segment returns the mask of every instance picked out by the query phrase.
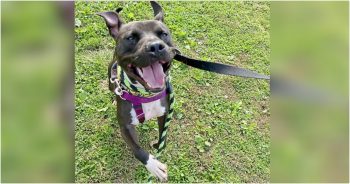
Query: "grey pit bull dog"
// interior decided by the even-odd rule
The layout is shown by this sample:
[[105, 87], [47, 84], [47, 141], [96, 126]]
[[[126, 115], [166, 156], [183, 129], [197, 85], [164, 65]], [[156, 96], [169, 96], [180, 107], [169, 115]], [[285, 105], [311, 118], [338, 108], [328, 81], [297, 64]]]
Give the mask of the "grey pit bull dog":
[[[154, 20], [136, 21], [128, 23], [124, 23], [118, 14], [121, 9], [114, 11], [103, 12], [97, 14], [104, 18], [110, 34], [116, 42], [114, 57], [109, 66], [108, 76], [111, 77], [112, 73], [111, 69], [115, 63], [120, 66], [125, 75], [125, 78], [133, 85], [137, 87], [151, 92], [157, 94], [166, 89], [166, 81], [171, 62], [177, 51], [172, 42], [169, 29], [164, 23], [164, 14], [161, 6], [155, 2], [151, 2], [155, 17]], [[121, 134], [125, 141], [131, 149], [136, 158], [144, 164], [148, 171], [163, 181], [167, 181], [167, 169], [166, 165], [157, 160], [154, 156], [149, 153], [140, 146], [135, 128], [135, 125], [141, 123], [136, 114], [137, 113], [131, 102], [123, 99], [117, 95], [117, 119], [120, 126]], [[169, 95], [167, 94], [158, 99], [148, 103], [142, 103], [142, 109], [144, 113], [144, 120], [148, 120], [157, 117], [160, 135], [164, 127], [165, 118], [169, 108]], [[109, 82], [110, 90], [114, 91], [116, 84]], [[154, 145], [156, 148], [160, 142]]]

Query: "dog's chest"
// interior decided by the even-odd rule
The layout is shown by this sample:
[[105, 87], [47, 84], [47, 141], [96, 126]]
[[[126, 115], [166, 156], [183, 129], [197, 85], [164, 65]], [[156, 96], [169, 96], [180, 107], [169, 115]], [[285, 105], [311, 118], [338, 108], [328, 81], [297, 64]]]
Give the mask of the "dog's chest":
[[[161, 101], [159, 100], [158, 100], [151, 102], [147, 103], [143, 103], [142, 106], [143, 112], [145, 116], [145, 121], [146, 121], [153, 118], [163, 116], [165, 113], [165, 107], [161, 105]], [[130, 113], [131, 115], [132, 120], [132, 124], [136, 125], [139, 124], [139, 121], [136, 114], [135, 110], [132, 108]]]

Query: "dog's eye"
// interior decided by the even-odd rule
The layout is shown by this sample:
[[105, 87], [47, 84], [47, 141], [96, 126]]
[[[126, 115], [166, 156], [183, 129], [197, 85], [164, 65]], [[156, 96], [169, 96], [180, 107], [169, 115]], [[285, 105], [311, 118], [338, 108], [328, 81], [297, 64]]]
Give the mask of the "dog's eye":
[[132, 41], [136, 39], [135, 36], [131, 35], [127, 37], [126, 36], [126, 40]]
[[168, 33], [163, 32], [161, 35], [161, 36], [166, 37], [168, 36]]

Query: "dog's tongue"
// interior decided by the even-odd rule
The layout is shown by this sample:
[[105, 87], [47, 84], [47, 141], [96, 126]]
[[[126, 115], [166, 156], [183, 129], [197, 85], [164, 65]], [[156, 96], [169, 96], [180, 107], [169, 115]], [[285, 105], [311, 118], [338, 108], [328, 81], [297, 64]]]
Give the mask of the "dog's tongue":
[[164, 84], [165, 72], [164, 74], [163, 69], [160, 63], [158, 62], [156, 62], [151, 65], [143, 68], [142, 67], [143, 78], [150, 86], [152, 88], [162, 88]]

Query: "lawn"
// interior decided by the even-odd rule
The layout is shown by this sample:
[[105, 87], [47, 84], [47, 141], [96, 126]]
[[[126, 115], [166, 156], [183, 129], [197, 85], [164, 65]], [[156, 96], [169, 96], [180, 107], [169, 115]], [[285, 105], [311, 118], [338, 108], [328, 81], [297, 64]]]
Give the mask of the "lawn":
[[[221, 75], [195, 69], [174, 60], [171, 72], [176, 101], [174, 117], [171, 123], [168, 135], [168, 144], [160, 160], [168, 165], [169, 182], [269, 182], [270, 174], [270, 91], [268, 81], [241, 78]], [[94, 13], [124, 7], [121, 16], [126, 21], [152, 19], [153, 12], [148, 2], [76, 2], [75, 37], [75, 160], [75, 174], [76, 182], [146, 182], [148, 172], [142, 164], [135, 159], [121, 137], [116, 117], [116, 107], [112, 104], [113, 95], [107, 88], [107, 65], [112, 58], [114, 42], [109, 35], [102, 18]], [[174, 42], [182, 54], [195, 58], [235, 65], [270, 75], [270, 33], [270, 4], [266, 2], [160, 2], [166, 12], [165, 21], [171, 31]], [[142, 147], [155, 154], [149, 143], [157, 138], [158, 134], [155, 120], [137, 127]]]

